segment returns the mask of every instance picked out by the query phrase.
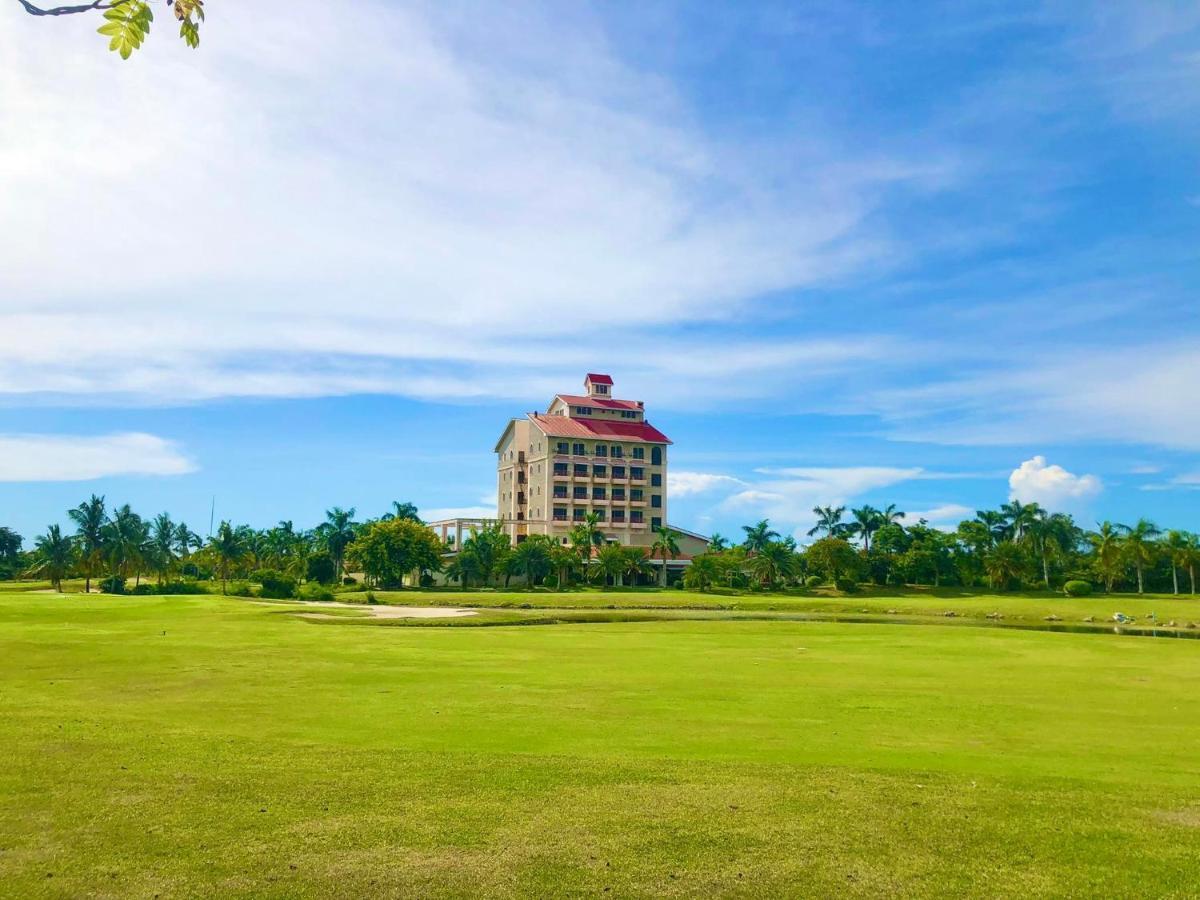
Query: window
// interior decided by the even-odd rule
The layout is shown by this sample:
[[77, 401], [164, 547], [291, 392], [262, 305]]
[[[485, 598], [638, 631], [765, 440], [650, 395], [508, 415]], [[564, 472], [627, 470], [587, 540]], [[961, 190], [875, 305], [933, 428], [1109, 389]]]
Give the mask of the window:
[[651, 525], [652, 529], [660, 529], [662, 526], [662, 519], [658, 517], [652, 517], [651, 521]]
[[650, 478], [650, 482], [651, 486], [656, 487], [661, 487], [662, 483], [662, 475], [659, 473], [652, 473]]
[[624, 487], [614, 487], [612, 490], [612, 499], [615, 501], [621, 501], [625, 500], [626, 492]]
[[607, 454], [607, 446], [598, 443], [595, 447], [594, 455], [598, 457], [605, 457]]
[[567, 489], [565, 485], [555, 485], [553, 496], [556, 498], [560, 498], [565, 499], [567, 496]]
[[592, 491], [592, 498], [598, 500], [602, 500], [606, 499], [606, 488], [602, 487], [594, 487]]
[[645, 448], [640, 446], [635, 446], [632, 450], [632, 455], [633, 459], [639, 460], [643, 460], [645, 456]]
[[651, 449], [651, 464], [657, 466], [662, 465], [663, 455], [662, 447], [656, 446]]
[[573, 468], [574, 474], [576, 476], [587, 476], [589, 470], [587, 464], [575, 464]]
[[643, 490], [640, 488], [632, 488], [630, 492], [630, 501], [639, 502], [643, 501]]
[[575, 508], [573, 511], [573, 520], [578, 521], [584, 520], [585, 516], [585, 510], [582, 508]]
[[622, 509], [614, 509], [612, 512], [612, 520], [614, 523], [621, 522], [625, 522], [625, 511]]
[[595, 477], [607, 477], [607, 465], [598, 464], [592, 466], [592, 475]]
[[604, 509], [599, 509], [595, 511], [598, 521], [604, 521], [606, 517], [606, 513]]
[[637, 415], [636, 411], [624, 410], [621, 413], [622, 418], [631, 419], [636, 419]]
[[594, 411], [592, 407], [584, 406], [578, 406], [573, 408], [577, 415], [592, 415]]
[[611, 474], [613, 478], [625, 478], [626, 474], [626, 470], [624, 466], [619, 466], [613, 465]]
[[564, 463], [554, 463], [554, 474], [564, 476], [568, 474], [568, 464]]
[[644, 513], [640, 510], [632, 510], [630, 514], [630, 522], [640, 524], [644, 523]]
[[566, 454], [569, 450], [569, 446], [568, 442], [564, 441], [560, 441], [556, 443], [556, 453]]
[[587, 499], [587, 490], [586, 486], [575, 486], [573, 490], [573, 495], [575, 499]]
[[643, 468], [639, 467], [631, 467], [630, 472], [630, 477], [634, 480], [644, 480], [645, 477]]
[[601, 384], [596, 384], [592, 386], [597, 394], [608, 395], [608, 386]]
[[613, 445], [611, 448], [611, 458], [618, 459], [623, 457], [623, 448], [619, 445]]
[[572, 454], [578, 456], [586, 455], [586, 449], [584, 444], [580, 443], [574, 443], [572, 449]]
[[567, 517], [567, 510], [563, 507], [554, 507], [553, 512], [553, 519], [556, 521], [566, 521]]
[[661, 495], [657, 494], [652, 494], [650, 500], [650, 504], [652, 508], [662, 508], [662, 499]]

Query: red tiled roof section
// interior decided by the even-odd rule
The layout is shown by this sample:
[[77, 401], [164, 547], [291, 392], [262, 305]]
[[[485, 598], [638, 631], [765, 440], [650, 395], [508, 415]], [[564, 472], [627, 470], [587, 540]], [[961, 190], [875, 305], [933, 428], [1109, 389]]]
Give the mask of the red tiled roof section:
[[588, 406], [615, 409], [638, 410], [642, 408], [636, 401], [632, 401], [601, 397], [559, 394], [557, 398], [572, 406]]
[[595, 384], [614, 385], [611, 376], [604, 374], [588, 373], [585, 379], [585, 383], [590, 382]]
[[558, 416], [548, 416], [531, 412], [528, 417], [548, 436], [572, 438], [604, 438], [614, 440], [636, 441], [667, 444], [672, 443], [667, 436], [647, 422], [609, 421]]

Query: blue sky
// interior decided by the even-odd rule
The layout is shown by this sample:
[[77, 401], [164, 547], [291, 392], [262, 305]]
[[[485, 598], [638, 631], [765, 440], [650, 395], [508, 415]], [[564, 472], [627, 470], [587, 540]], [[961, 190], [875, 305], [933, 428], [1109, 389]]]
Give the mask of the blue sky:
[[30, 538], [92, 491], [150, 514], [166, 509], [204, 532], [214, 496], [217, 516], [264, 526], [283, 518], [312, 524], [334, 503], [378, 515], [396, 498], [442, 513], [487, 509], [494, 491], [491, 447], [508, 416], [544, 407], [554, 392], [577, 389], [585, 371], [610, 371], [619, 395], [646, 400], [651, 420], [675, 439], [669, 518], [680, 527], [731, 534], [761, 516], [803, 533], [816, 503], [894, 503], [941, 526], [1016, 495], [1090, 520], [1150, 515], [1164, 526], [1198, 528], [1200, 304], [1196, 299], [1200, 177], [1200, 9], [1189, 3], [657, 3], [551, 4], [299, 3], [214, 4], [199, 52], [187, 51], [161, 24], [141, 54], [122, 64], [81, 17], [49, 22], [0, 6], [0, 518]]

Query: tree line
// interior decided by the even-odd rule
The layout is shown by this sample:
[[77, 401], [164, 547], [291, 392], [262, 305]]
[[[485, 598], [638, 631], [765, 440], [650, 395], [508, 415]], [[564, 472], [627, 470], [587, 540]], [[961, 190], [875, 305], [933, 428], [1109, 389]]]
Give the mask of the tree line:
[[829, 580], [849, 589], [863, 582], [879, 585], [913, 585], [1041, 589], [1086, 593], [1093, 589], [1180, 592], [1196, 593], [1196, 570], [1200, 562], [1200, 535], [1182, 530], [1163, 530], [1144, 517], [1131, 526], [1104, 520], [1092, 530], [1082, 529], [1069, 514], [1051, 513], [1036, 503], [1013, 501], [996, 510], [979, 510], [952, 530], [936, 529], [923, 519], [906, 526], [906, 514], [892, 505], [880, 509], [867, 505], [857, 508], [822, 506], [812, 508], [817, 522], [807, 533], [814, 541], [805, 547], [773, 530], [767, 520], [743, 528], [745, 540], [736, 545], [719, 535], [713, 535], [707, 552], [693, 559], [684, 582], [695, 588], [783, 585]]

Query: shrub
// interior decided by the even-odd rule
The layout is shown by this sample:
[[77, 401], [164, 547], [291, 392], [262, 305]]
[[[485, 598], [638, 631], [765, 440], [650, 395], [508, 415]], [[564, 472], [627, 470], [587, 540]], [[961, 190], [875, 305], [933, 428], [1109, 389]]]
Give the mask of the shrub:
[[324, 551], [314, 553], [308, 558], [306, 571], [307, 581], [323, 584], [331, 584], [337, 579], [333, 560], [329, 553]]
[[559, 578], [557, 574], [547, 574], [542, 580], [542, 585], [548, 588], [555, 589], [559, 587]]
[[104, 593], [115, 594], [125, 594], [125, 580], [122, 576], [113, 575], [104, 579], [99, 582], [100, 591]]
[[1080, 580], [1072, 580], [1066, 582], [1064, 586], [1064, 591], [1067, 596], [1074, 597], [1078, 597], [1089, 596], [1092, 592], [1092, 586], [1089, 582]]
[[309, 583], [300, 588], [298, 594], [301, 599], [317, 601], [333, 601], [335, 597], [334, 593], [326, 587], [315, 583]]
[[430, 588], [434, 586], [434, 577], [429, 571], [422, 571], [419, 578], [419, 586], [423, 588]]
[[262, 588], [260, 594], [263, 598], [284, 599], [294, 597], [296, 589], [296, 582], [294, 578], [276, 570], [260, 570], [254, 573], [253, 578], [261, 584]]
[[820, 587], [824, 582], [824, 580], [821, 576], [815, 575], [811, 575], [804, 579], [804, 583], [805, 587], [810, 588]]
[[357, 585], [358, 581], [355, 577], [351, 576], [344, 576], [342, 580], [342, 584], [347, 586], [352, 585]]
[[195, 595], [209, 593], [204, 586], [195, 582], [175, 581], [165, 583], [155, 589], [154, 593], [166, 595]]
[[243, 597], [253, 597], [255, 594], [252, 585], [247, 581], [236, 581], [228, 584], [227, 592], [229, 595]]
[[844, 593], [853, 593], [857, 592], [858, 588], [857, 582], [849, 578], [838, 578], [835, 582], [835, 587], [840, 591]]
[[366, 594], [366, 602], [373, 605], [378, 603], [377, 597], [373, 591], [368, 591]]

